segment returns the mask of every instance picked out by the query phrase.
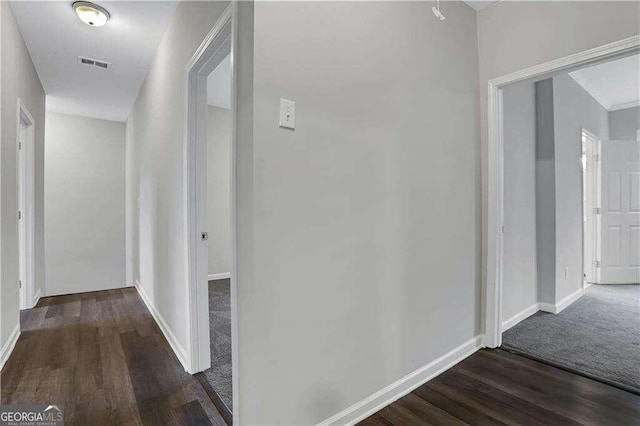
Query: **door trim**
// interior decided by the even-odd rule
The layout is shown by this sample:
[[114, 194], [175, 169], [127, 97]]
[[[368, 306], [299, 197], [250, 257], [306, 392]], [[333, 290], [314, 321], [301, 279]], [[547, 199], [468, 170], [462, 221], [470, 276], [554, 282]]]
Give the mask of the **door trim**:
[[239, 423], [238, 337], [237, 298], [237, 221], [236, 168], [237, 146], [236, 142], [238, 106], [237, 93], [238, 70], [236, 64], [238, 56], [238, 2], [232, 1], [205, 38], [186, 66], [185, 151], [185, 226], [187, 235], [185, 253], [188, 289], [189, 342], [188, 349], [188, 372], [192, 374], [203, 371], [210, 367], [208, 288], [208, 255], [207, 242], [202, 239], [202, 233], [207, 231], [207, 214], [206, 183], [207, 164], [206, 160], [207, 138], [206, 125], [206, 90], [207, 76], [224, 56], [220, 57], [222, 50], [230, 51], [231, 96], [230, 187], [230, 216], [231, 260], [230, 285], [232, 357], [233, 419], [234, 425]]
[[[582, 288], [586, 289], [588, 285], [600, 282], [600, 268], [593, 263], [601, 259], [600, 215], [593, 211], [594, 208], [601, 208], [600, 195], [600, 141], [597, 135], [585, 128], [581, 128], [581, 150], [585, 150], [587, 165], [591, 165], [582, 174], [582, 199], [588, 198], [587, 207], [585, 212], [585, 202], [582, 203], [583, 226], [582, 234], [583, 266], [583, 276], [589, 267], [591, 271], [592, 283], [587, 283], [587, 277], [583, 277], [582, 284]], [[591, 223], [592, 227], [590, 237], [590, 241], [587, 240], [587, 223], [583, 220], [587, 215], [591, 215], [595, 217]], [[587, 244], [591, 244], [591, 265], [586, 264], [586, 251]], [[589, 179], [592, 183], [591, 194], [586, 194], [584, 190]], [[585, 137], [589, 139], [591, 143], [590, 150], [586, 142], [582, 140]]]
[[485, 345], [492, 348], [501, 346], [502, 340], [502, 296], [504, 197], [504, 151], [502, 129], [502, 88], [507, 85], [529, 79], [540, 78], [562, 71], [583, 66], [619, 56], [631, 54], [640, 50], [640, 35], [628, 38], [534, 66], [509, 74], [488, 80], [488, 175], [486, 187], [483, 188], [488, 197], [487, 220], [487, 237], [483, 244], [487, 254], [484, 296], [484, 331]]
[[[35, 243], [34, 226], [35, 188], [34, 190], [35, 176], [34, 154], [35, 150], [35, 120], [22, 100], [18, 97], [17, 102], [16, 125], [16, 182], [19, 188], [17, 193], [18, 211], [22, 211], [22, 218], [18, 220], [19, 279], [25, 279], [19, 291], [20, 298], [20, 309], [29, 309], [34, 307], [40, 295], [35, 293], [35, 276], [34, 253]], [[26, 122], [26, 140], [21, 140], [21, 122]], [[22, 149], [19, 149], [18, 143], [22, 144]]]

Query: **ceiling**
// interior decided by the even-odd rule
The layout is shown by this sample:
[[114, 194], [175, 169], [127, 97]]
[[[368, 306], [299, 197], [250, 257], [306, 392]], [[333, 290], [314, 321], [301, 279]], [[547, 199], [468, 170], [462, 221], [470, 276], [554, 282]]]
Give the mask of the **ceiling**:
[[593, 66], [584, 68], [568, 74], [588, 92], [605, 108], [610, 111], [622, 109], [640, 105], [640, 55], [633, 55], [625, 58], [603, 63]]
[[220, 107], [221, 108], [230, 109], [231, 88], [230, 67], [230, 57], [228, 54], [216, 67], [209, 76], [207, 82], [207, 101], [208, 105]]
[[[47, 110], [83, 116], [110, 120], [123, 121], [127, 119], [138, 92], [148, 72], [157, 47], [177, 5], [177, 1], [102, 1], [98, 3], [110, 12], [112, 18], [102, 27], [91, 27], [83, 23], [75, 14], [70, 1], [11, 1], [11, 7], [47, 96], [46, 100]], [[112, 63], [110, 70], [79, 64], [78, 55]]]
[[485, 8], [495, 3], [497, 3], [502, 0], [487, 1], [477, 0], [464, 0], [466, 1], [463, 1], [476, 10], [480, 10]]

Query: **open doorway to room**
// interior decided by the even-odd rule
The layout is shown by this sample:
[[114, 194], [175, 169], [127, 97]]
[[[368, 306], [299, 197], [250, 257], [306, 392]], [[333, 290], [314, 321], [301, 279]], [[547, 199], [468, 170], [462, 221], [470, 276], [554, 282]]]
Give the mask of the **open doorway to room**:
[[501, 136], [504, 162], [502, 252], [500, 303], [500, 343], [503, 348], [640, 394], [640, 237], [640, 142], [635, 139], [640, 124], [640, 55], [628, 53], [582, 66], [556, 71], [501, 87]]
[[232, 410], [232, 369], [230, 291], [231, 281], [230, 185], [231, 181], [230, 170], [231, 122], [230, 97], [231, 91], [230, 56], [228, 53], [207, 78], [207, 198], [208, 240], [208, 278], [209, 322], [211, 367], [204, 371], [205, 389], [209, 386], [214, 395], [223, 405], [219, 412], [230, 414]]
[[17, 132], [18, 138], [17, 145], [17, 166], [18, 220], [19, 288], [20, 310], [29, 309], [35, 306], [41, 294], [34, 290], [34, 261], [33, 257], [34, 247], [34, 138], [35, 120], [22, 101], [18, 98], [17, 113]]
[[232, 4], [218, 21], [188, 65], [187, 141], [188, 161], [188, 216], [191, 241], [189, 247], [192, 323], [197, 325], [192, 334], [192, 369], [227, 423], [231, 425], [237, 389], [234, 381], [235, 337], [235, 195], [234, 188], [235, 162], [235, 96], [233, 25], [236, 6]]

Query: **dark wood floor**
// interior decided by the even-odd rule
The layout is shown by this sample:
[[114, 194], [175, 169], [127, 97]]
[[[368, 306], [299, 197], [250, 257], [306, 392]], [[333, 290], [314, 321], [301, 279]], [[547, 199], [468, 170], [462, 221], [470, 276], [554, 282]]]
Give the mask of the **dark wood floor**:
[[[185, 372], [135, 290], [128, 288], [108, 291], [42, 298], [37, 307], [22, 313], [22, 334], [1, 375], [1, 403], [6, 404], [64, 404], [66, 425], [226, 425], [224, 421], [196, 378]], [[498, 424], [547, 425], [597, 424], [602, 425], [640, 425], [640, 397], [608, 385], [501, 350], [482, 350], [364, 421], [361, 425], [494, 425]]]
[[449, 370], [363, 421], [359, 425], [504, 425], [640, 425], [640, 396], [622, 390], [578, 375], [501, 350], [481, 350]]
[[1, 381], [1, 404], [64, 404], [66, 425], [226, 425], [197, 379], [186, 373], [133, 287], [122, 289], [45, 298], [41, 299], [35, 308], [21, 313], [22, 333], [10, 358], [2, 370]]

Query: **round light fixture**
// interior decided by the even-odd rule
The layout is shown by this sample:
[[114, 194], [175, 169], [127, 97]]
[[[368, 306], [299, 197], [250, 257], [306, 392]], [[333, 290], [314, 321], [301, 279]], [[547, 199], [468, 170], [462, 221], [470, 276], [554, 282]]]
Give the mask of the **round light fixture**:
[[88, 25], [98, 27], [102, 26], [109, 20], [110, 16], [109, 12], [102, 7], [92, 3], [84, 1], [78, 1], [73, 3], [73, 9], [81, 20]]

